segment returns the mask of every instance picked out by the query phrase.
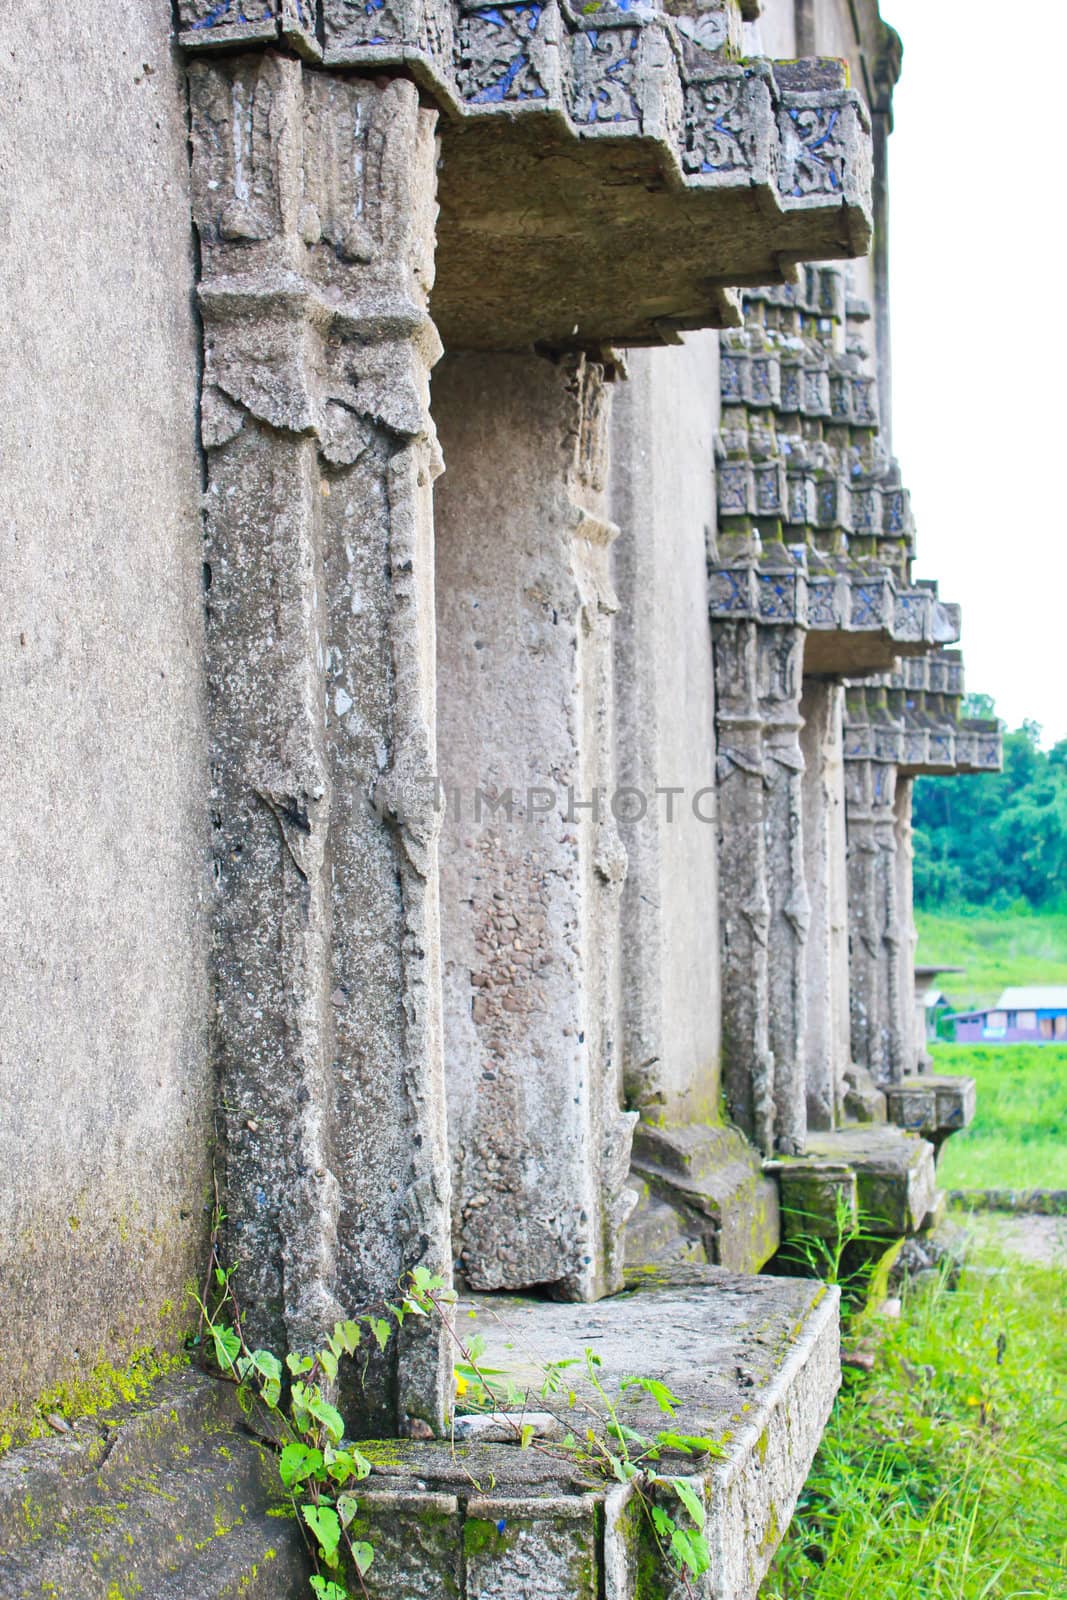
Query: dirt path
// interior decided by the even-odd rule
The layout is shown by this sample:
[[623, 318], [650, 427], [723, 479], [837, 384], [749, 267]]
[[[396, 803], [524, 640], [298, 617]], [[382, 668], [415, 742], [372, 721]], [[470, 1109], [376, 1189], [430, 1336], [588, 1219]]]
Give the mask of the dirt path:
[[1028, 1261], [1042, 1265], [1067, 1265], [1067, 1217], [1054, 1217], [1025, 1214], [1005, 1215], [986, 1213], [972, 1215], [967, 1222], [967, 1229], [983, 1240]]

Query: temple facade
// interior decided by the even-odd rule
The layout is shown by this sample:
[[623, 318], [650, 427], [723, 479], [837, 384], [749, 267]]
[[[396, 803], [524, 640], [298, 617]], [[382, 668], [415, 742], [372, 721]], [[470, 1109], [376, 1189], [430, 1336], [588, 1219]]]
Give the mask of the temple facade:
[[[178, 1370], [119, 1423], [116, 1453], [76, 1395], [139, 1359], [163, 1368], [181, 1351], [212, 1228], [234, 1269], [249, 1343], [299, 1354], [421, 1266], [454, 1284], [493, 1338], [498, 1310], [546, 1360], [602, 1349], [606, 1382], [647, 1371], [682, 1395], [685, 1432], [720, 1444], [686, 1471], [707, 1510], [707, 1600], [753, 1600], [801, 1488], [839, 1382], [836, 1294], [790, 1272], [789, 1239], [856, 1217], [888, 1243], [937, 1217], [936, 1147], [973, 1114], [973, 1083], [934, 1077], [915, 1020], [909, 811], [916, 774], [997, 768], [997, 725], [960, 718], [959, 610], [914, 575], [916, 529], [891, 442], [887, 146], [902, 49], [872, 0], [739, 0], [579, 6], [564, 0], [177, 0], [57, 17], [19, 0], [0, 23], [16, 176], [1, 283], [13, 332], [1, 427], [9, 623], [3, 1057], [0, 1434], [0, 1594], [304, 1595], [307, 1561], [295, 1528], [267, 1519], [259, 1459], [207, 1379]], [[352, 1437], [389, 1442], [360, 1497], [377, 1555], [366, 1584], [375, 1600], [691, 1595], [649, 1540], [625, 1485], [597, 1489], [487, 1433], [456, 1457], [453, 1346], [446, 1326], [412, 1318], [336, 1395]], [[194, 1510], [235, 1535], [178, 1541], [147, 1513], [133, 1556], [123, 1534], [145, 1500], [142, 1478], [193, 1449]], [[22, 1444], [61, 1395], [75, 1420], [58, 1437]], [[123, 1497], [114, 1537], [88, 1540], [88, 1511]], [[203, 1441], [213, 1429], [245, 1467], [221, 1467]], [[18, 1521], [28, 1484], [47, 1514]]]

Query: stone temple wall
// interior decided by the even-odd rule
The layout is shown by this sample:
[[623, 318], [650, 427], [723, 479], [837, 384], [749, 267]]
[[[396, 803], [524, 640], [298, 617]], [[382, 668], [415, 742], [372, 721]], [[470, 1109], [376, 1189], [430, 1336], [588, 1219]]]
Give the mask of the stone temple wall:
[[[842, 1199], [888, 1238], [923, 1227], [936, 1208], [933, 1145], [969, 1116], [970, 1092], [914, 1072], [908, 785], [915, 772], [995, 767], [997, 730], [959, 721], [958, 611], [911, 577], [916, 529], [890, 445], [884, 153], [900, 45], [870, 0], [711, 0], [692, 10], [516, 0], [177, 0], [53, 18], [17, 0], [0, 17], [9, 241], [0, 281], [10, 335], [2, 417], [8, 869], [3, 876], [0, 1360], [24, 1422], [49, 1386], [144, 1347], [174, 1353], [215, 1206], [252, 1342], [299, 1352], [422, 1266], [454, 1282], [491, 1325], [503, 1293], [521, 1292], [530, 1347], [602, 1339], [608, 1374], [696, 1372], [684, 1429], [724, 1448], [691, 1467], [715, 1552], [705, 1600], [751, 1600], [800, 1489], [838, 1382], [835, 1297], [770, 1274], [802, 1215], [832, 1229]], [[486, 1435], [476, 1446], [494, 1497], [475, 1496], [442, 1437], [457, 1398], [446, 1330], [415, 1318], [335, 1396], [353, 1435], [405, 1441], [410, 1470], [378, 1469], [363, 1497], [380, 1539], [372, 1595], [630, 1596], [641, 1561], [628, 1491], [607, 1495]], [[0, 1466], [0, 1594], [38, 1592], [27, 1573], [78, 1570], [78, 1540], [42, 1535], [11, 1554], [5, 1513], [42, 1455]], [[167, 1396], [178, 1432], [215, 1405], [187, 1374]], [[294, 1534], [263, 1600], [298, 1592], [305, 1556]], [[235, 1593], [277, 1531], [262, 1517], [232, 1561]], [[472, 1557], [510, 1524], [489, 1574]], [[208, 1592], [191, 1538], [186, 1593]]]
[[121, 1367], [134, 1347], [172, 1344], [184, 1322], [184, 1284], [201, 1267], [210, 1209], [209, 1147], [214, 1077], [208, 1046], [209, 835], [199, 455], [196, 424], [198, 339], [194, 309], [184, 80], [167, 0], [126, 7], [121, 47], [77, 9], [62, 12], [15, 0], [0, 15], [5, 250], [0, 267], [5, 353], [0, 382], [0, 517], [6, 628], [3, 656], [2, 786], [6, 833], [0, 961], [5, 999], [0, 1026], [0, 1296], [4, 1317], [2, 1405], [82, 1374], [104, 1359]]

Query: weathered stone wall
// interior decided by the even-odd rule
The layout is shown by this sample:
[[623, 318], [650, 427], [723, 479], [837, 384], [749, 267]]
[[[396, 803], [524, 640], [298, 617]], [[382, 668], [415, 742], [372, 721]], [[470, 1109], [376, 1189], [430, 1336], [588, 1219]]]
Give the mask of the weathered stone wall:
[[754, 53], [762, 53], [773, 59], [787, 60], [795, 58], [798, 53], [795, 20], [795, 0], [764, 0], [758, 21], [745, 26], [745, 49]]
[[174, 1333], [187, 1280], [202, 1264], [209, 1192], [210, 1081], [206, 1043], [207, 786], [194, 314], [183, 73], [172, 50], [170, 0], [123, 5], [120, 35], [85, 7], [59, 8], [12, 0], [0, 11], [0, 91], [5, 129], [0, 158], [5, 244], [0, 273], [5, 356], [0, 375], [0, 577], [6, 604], [0, 779], [7, 845], [0, 889], [0, 974], [5, 998], [0, 1027], [0, 1273], [2, 1402], [34, 1396], [51, 1383]]

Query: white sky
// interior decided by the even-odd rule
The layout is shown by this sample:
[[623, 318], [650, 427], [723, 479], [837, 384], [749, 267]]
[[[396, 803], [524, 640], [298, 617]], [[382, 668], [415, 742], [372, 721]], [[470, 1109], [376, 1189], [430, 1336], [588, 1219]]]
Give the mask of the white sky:
[[1067, 736], [1067, 203], [1067, 155], [1063, 135], [1067, 49], [1067, 0], [1017, 0], [1017, 20], [1008, 20], [1002, 0], [882, 0], [882, 13], [904, 39], [904, 67], [894, 100], [895, 130], [889, 142], [891, 283], [893, 346], [893, 446], [912, 496], [918, 531], [917, 576], [938, 578], [942, 598], [961, 602], [967, 689], [994, 695], [998, 713], [1013, 728], [1028, 716], [1043, 724], [1045, 745]]

